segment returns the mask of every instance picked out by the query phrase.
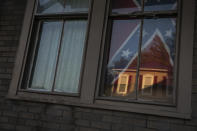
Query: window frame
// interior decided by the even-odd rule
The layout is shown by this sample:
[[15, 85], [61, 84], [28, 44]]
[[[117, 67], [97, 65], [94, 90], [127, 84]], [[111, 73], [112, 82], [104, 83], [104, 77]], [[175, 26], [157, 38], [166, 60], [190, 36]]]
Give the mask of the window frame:
[[114, 110], [131, 112], [147, 114], [172, 117], [188, 119], [192, 118], [191, 117], [191, 99], [192, 77], [193, 48], [194, 18], [194, 6], [195, 0], [180, 0], [179, 10], [179, 15], [178, 17], [180, 24], [177, 32], [179, 33], [179, 50], [180, 50], [178, 55], [179, 59], [177, 68], [178, 72], [177, 83], [177, 106], [159, 105], [154, 103], [144, 104], [140, 101], [133, 101], [132, 103], [124, 101], [105, 99], [95, 97], [95, 92], [98, 92], [101, 78], [100, 74], [102, 66], [102, 56], [104, 53], [104, 40], [106, 33], [104, 31], [106, 27], [106, 20], [108, 16], [106, 14], [108, 11], [107, 5], [109, 4], [109, 0], [92, 0], [91, 5], [89, 8], [89, 17], [87, 33], [86, 40], [86, 47], [84, 50], [85, 58], [82, 65], [83, 71], [81, 78], [81, 89], [80, 96], [71, 96], [57, 93], [37, 92], [31, 92], [23, 90], [20, 90], [21, 81], [24, 70], [25, 59], [28, 53], [27, 48], [30, 35], [31, 37], [31, 33], [33, 22], [33, 13], [35, 6], [36, 0], [28, 0], [21, 34], [18, 51], [13, 74], [12, 79], [7, 97], [11, 99], [26, 100], [40, 102], [54, 103], [66, 105], [78, 106], [94, 108]]
[[[106, 33], [104, 36], [103, 42], [103, 48], [106, 48], [104, 52], [102, 57], [106, 57], [102, 59], [103, 63], [104, 63], [102, 68], [105, 68], [108, 63], [108, 59], [107, 61], [109, 51], [105, 51], [111, 49], [109, 48], [110, 44], [111, 38], [112, 22], [108, 22], [110, 21], [117, 20], [135, 20], [139, 21], [140, 28], [139, 30], [140, 32], [138, 52], [137, 53], [139, 57], [140, 58], [141, 58], [142, 45], [143, 35], [143, 27], [146, 19], [154, 19], [169, 18], [173, 18], [177, 19], [176, 28], [176, 32], [175, 37], [176, 35], [175, 42], [176, 53], [175, 60], [174, 72], [173, 74], [174, 80], [173, 85], [175, 88], [173, 91], [173, 104], [165, 104], [168, 105], [175, 105], [176, 103], [176, 93], [177, 77], [175, 77], [179, 75], [177, 73], [178, 67], [177, 69], [178, 57], [179, 51], [176, 50], [179, 49], [179, 41], [178, 34], [180, 23], [180, 17], [177, 15], [180, 15], [180, 8], [177, 7], [177, 10], [165, 10], [147, 11], [143, 11], [144, 9], [144, 0], [141, 0], [141, 10], [136, 12], [135, 11], [132, 13], [110, 13], [110, 1], [108, 1], [108, 6], [105, 16], [106, 14], [105, 29]], [[139, 81], [140, 80], [136, 79], [135, 84], [135, 88], [136, 98], [131, 99], [127, 102], [135, 102], [136, 100], [133, 101], [133, 99], [139, 99], [137, 95], [139, 91], [138, 87]], [[139, 78], [140, 74], [140, 64], [141, 60], [139, 59], [137, 61], [136, 78]], [[109, 99], [103, 97], [103, 98], [99, 96], [99, 92], [97, 90], [97, 96], [96, 96], [99, 100], [100, 98], [104, 99]], [[149, 102], [145, 100], [142, 101], [145, 102], [152, 104], [161, 104], [159, 103], [153, 102]], [[100, 76], [105, 77], [105, 70], [102, 71]], [[100, 86], [104, 86], [104, 79], [103, 81], [101, 80], [102, 81]], [[181, 0], [178, 3], [178, 0], [177, 1], [178, 5], [181, 5]], [[114, 99], [109, 98], [112, 100]], [[104, 45], [104, 44], [108, 44], [106, 45]], [[109, 25], [109, 30], [108, 28]], [[118, 99], [121, 100], [123, 99]]]

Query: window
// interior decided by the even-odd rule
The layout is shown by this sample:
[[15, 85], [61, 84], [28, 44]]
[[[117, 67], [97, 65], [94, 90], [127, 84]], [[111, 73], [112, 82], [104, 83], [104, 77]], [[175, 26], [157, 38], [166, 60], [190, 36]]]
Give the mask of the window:
[[[123, 81], [122, 75], [116, 75], [127, 73], [133, 77], [134, 81], [134, 90], [128, 92], [124, 91], [125, 95], [121, 98], [122, 100], [126, 99], [126, 100], [130, 99], [137, 100], [143, 99], [147, 101], [158, 103], [162, 103], [175, 104], [175, 100], [176, 96], [175, 91], [176, 83], [175, 79], [176, 75], [174, 72], [176, 71], [176, 65], [177, 59], [176, 55], [178, 51], [176, 41], [177, 31], [177, 18], [178, 14], [176, 10], [177, 10], [177, 0], [161, 1], [156, 1], [152, 0], [148, 1], [134, 0], [126, 1], [116, 0], [112, 0], [110, 3], [108, 22], [107, 28], [109, 36], [106, 41], [106, 45], [107, 50], [105, 54], [109, 54], [105, 56], [107, 63], [104, 79], [105, 79], [104, 85], [101, 86], [104, 92], [100, 92], [100, 96], [111, 97], [115, 95], [111, 95], [115, 93], [107, 88], [114, 88], [116, 81]], [[166, 96], [167, 87], [171, 87], [174, 94], [170, 96]], [[118, 84], [118, 94], [120, 89], [123, 89], [122, 85]], [[125, 80], [125, 86], [130, 82]]]
[[143, 92], [141, 93], [144, 95], [150, 95], [151, 96], [152, 95], [153, 81], [153, 76], [148, 74], [147, 74], [143, 76], [143, 80], [142, 89]]
[[[117, 92], [118, 94], [122, 94], [123, 95], [127, 93], [128, 83], [129, 83], [128, 78], [128, 76], [126, 75], [121, 75], [120, 77], [120, 81], [118, 83], [118, 87]], [[114, 86], [114, 90], [115, 92], [115, 88]]]
[[27, 59], [29, 60], [26, 65], [25, 74], [27, 74], [23, 79], [22, 88], [27, 90], [42, 91], [68, 93], [79, 94], [79, 85], [81, 68], [84, 51], [85, 41], [87, 26], [89, 0], [76, 0], [72, 1], [68, 0], [38, 0], [37, 7], [34, 17], [34, 24], [33, 28], [34, 30], [30, 39], [29, 53]]
[[118, 0], [29, 0], [27, 6], [17, 57], [14, 73], [8, 96], [9, 98], [62, 104], [82, 106], [86, 107], [108, 109], [159, 115], [184, 118], [190, 118], [191, 80], [192, 54], [193, 46], [193, 24], [194, 20], [193, 15], [194, 9], [192, 0], [124, 0], [126, 1]]

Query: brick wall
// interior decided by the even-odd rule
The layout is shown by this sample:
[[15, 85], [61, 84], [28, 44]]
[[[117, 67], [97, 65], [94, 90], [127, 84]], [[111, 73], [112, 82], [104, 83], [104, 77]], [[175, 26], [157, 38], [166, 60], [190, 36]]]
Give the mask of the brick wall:
[[[6, 99], [7, 94], [11, 78], [17, 49], [24, 12], [26, 0], [0, 0], [0, 131], [197, 131], [197, 32], [195, 33], [194, 47], [193, 68], [193, 77], [192, 100], [192, 119], [190, 120], [177, 119], [173, 118], [155, 116], [132, 113], [121, 112], [105, 110], [100, 110], [76, 107], [65, 106], [50, 104], [36, 103], [21, 101], [15, 101]], [[197, 31], [197, 27], [195, 25], [196, 31]], [[197, 14], [196, 17], [197, 20]]]

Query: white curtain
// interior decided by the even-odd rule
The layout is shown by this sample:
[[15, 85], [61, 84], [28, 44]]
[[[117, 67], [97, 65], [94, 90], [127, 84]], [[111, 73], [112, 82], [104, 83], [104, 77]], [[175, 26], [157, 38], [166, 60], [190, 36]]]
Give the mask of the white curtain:
[[38, 44], [39, 47], [35, 63], [34, 70], [32, 70], [32, 75], [30, 84], [30, 88], [33, 89], [50, 91], [52, 87], [54, 79], [55, 68], [57, 59], [58, 47], [60, 42], [61, 32], [63, 24], [63, 22], [44, 22], [42, 26], [41, 34], [40, 38], [40, 42]]
[[78, 88], [80, 75], [82, 60], [84, 45], [85, 37], [86, 33], [87, 21], [85, 20], [69, 20], [71, 21], [66, 21], [64, 27], [64, 34], [62, 44], [59, 61], [58, 65], [56, 78], [55, 85], [55, 91], [59, 92], [76, 93], [78, 92]]

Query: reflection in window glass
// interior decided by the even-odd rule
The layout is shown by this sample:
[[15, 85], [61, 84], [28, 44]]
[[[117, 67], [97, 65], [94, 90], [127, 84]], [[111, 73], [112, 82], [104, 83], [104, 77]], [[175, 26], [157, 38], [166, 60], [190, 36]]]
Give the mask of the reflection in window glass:
[[56, 13], [63, 12], [64, 6], [64, 0], [39, 0], [38, 2], [37, 13]]
[[89, 1], [90, 0], [66, 0], [64, 12], [87, 12], [88, 11]]
[[128, 76], [126, 75], [122, 75], [118, 77], [121, 79], [119, 79], [117, 93], [119, 94], [123, 94], [121, 95], [127, 94], [128, 82]]
[[[144, 21], [143, 32], [143, 41], [141, 51], [140, 75], [139, 78], [139, 89], [138, 94], [139, 98], [144, 98], [142, 99], [150, 100], [168, 102], [172, 102], [173, 80], [173, 74], [175, 62], [175, 40], [176, 30], [175, 19], [168, 18], [164, 18], [162, 19], [145, 19]], [[149, 76], [148, 78], [146, 77]]]
[[136, 11], [140, 11], [141, 9], [141, 0], [111, 0], [112, 4], [112, 13], [130, 13]]
[[117, 97], [126, 96], [129, 98], [134, 98], [135, 96], [135, 86], [136, 76], [137, 62], [136, 58], [138, 54], [138, 50], [140, 29], [140, 25], [141, 25], [139, 20], [114, 20], [112, 23], [112, 27], [111, 44], [109, 53], [108, 64], [106, 69], [104, 87], [101, 91], [101, 95], [104, 96], [115, 96]]
[[152, 93], [153, 79], [153, 75], [147, 74], [146, 73], [143, 77], [142, 87], [143, 93], [144, 94], [150, 95]]
[[38, 2], [38, 6], [37, 13], [55, 13], [72, 12], [86, 12], [88, 11], [89, 1], [90, 0], [39, 0]]
[[154, 11], [169, 10], [176, 10], [177, 6], [177, 0], [144, 0], [145, 3], [143, 4], [145, 4], [144, 11]]
[[[100, 90], [101, 96], [113, 97], [117, 97], [122, 98], [128, 100], [128, 99], [137, 98], [137, 100], [141, 100], [152, 101], [163, 103], [173, 103], [174, 87], [174, 74], [176, 47], [176, 18], [159, 18], [157, 19], [143, 19], [143, 26], [141, 31], [140, 21], [136, 20], [112, 20], [111, 44], [109, 50], [108, 62], [107, 67], [105, 71], [105, 75], [104, 88]], [[139, 53], [139, 48], [138, 48], [141, 43], [141, 50]], [[138, 54], [140, 53], [140, 60], [139, 62]], [[140, 43], [139, 38], [143, 38]], [[138, 75], [137, 84], [136, 82], [136, 78]]]
[[61, 33], [61, 29], [63, 25], [63, 22], [44, 22], [42, 26], [40, 38], [40, 40], [38, 44], [38, 49], [36, 57], [35, 64], [33, 68], [33, 70], [30, 84], [30, 88], [33, 89], [50, 91], [52, 88], [55, 71], [55, 67], [57, 58], [58, 47], [60, 42]]

